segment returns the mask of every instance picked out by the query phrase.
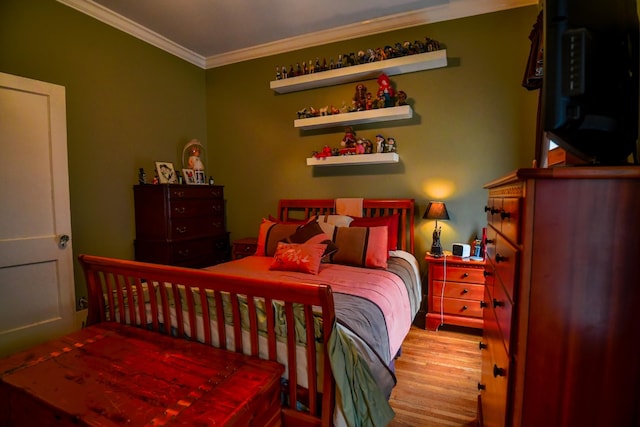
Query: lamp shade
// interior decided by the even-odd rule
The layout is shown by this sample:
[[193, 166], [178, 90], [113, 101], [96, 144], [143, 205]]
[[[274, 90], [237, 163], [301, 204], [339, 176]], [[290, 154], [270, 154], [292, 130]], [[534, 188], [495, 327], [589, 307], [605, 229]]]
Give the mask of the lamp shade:
[[449, 220], [449, 215], [445, 204], [446, 203], [442, 202], [430, 201], [424, 214], [423, 219], [440, 220]]

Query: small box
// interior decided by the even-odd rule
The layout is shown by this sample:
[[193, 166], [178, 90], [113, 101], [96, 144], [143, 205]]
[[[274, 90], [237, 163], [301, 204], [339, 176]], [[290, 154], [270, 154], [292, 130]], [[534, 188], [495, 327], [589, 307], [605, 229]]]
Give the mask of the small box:
[[466, 258], [470, 256], [470, 246], [469, 244], [459, 243], [454, 243], [452, 249], [452, 253], [454, 256]]

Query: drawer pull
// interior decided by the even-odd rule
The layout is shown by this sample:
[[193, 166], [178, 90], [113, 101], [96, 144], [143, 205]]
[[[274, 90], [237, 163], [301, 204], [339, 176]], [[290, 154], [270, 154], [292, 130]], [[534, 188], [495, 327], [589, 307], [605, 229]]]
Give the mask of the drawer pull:
[[463, 288], [462, 294], [466, 294], [470, 291], [469, 290], [465, 288], [464, 290]]
[[494, 298], [493, 301], [493, 306], [494, 308], [503, 307], [505, 305], [504, 302], [498, 300]]
[[490, 207], [485, 205], [484, 207], [484, 211], [485, 213], [491, 210], [491, 209]]
[[176, 230], [178, 233], [185, 233], [187, 231], [187, 227], [185, 226], [181, 226], [183, 227], [177, 227]]
[[492, 273], [486, 270], [484, 270], [483, 273], [484, 277], [487, 277], [492, 276]]
[[487, 344], [486, 344], [481, 341], [479, 343], [479, 349], [481, 350], [486, 349], [488, 348]]
[[479, 303], [481, 308], [484, 308], [488, 306], [488, 304], [484, 301], [480, 301], [480, 303]]
[[469, 273], [465, 272], [466, 273], [463, 273], [462, 277], [465, 278], [469, 277]]
[[477, 382], [477, 387], [478, 391], [481, 391], [486, 390], [486, 386], [484, 384], [478, 383]]
[[184, 207], [177, 207], [174, 209], [176, 213], [184, 213], [186, 212], [186, 208]]
[[505, 371], [504, 369], [499, 367], [495, 364], [494, 363], [493, 370], [493, 376], [497, 378], [499, 376], [505, 376]]
[[509, 212], [503, 211], [500, 214], [502, 219], [510, 218], [510, 216], [511, 216]]
[[492, 215], [493, 215], [500, 212], [500, 210], [493, 208], [492, 207], [490, 211]]
[[495, 243], [493, 239], [486, 239], [485, 243], [488, 244], [493, 244]]
[[180, 256], [185, 256], [189, 255], [190, 251], [188, 249], [186, 250], [179, 250], [178, 253]]
[[507, 257], [503, 256], [500, 255], [496, 253], [495, 259], [496, 263], [503, 262], [507, 261], [508, 259]]
[[467, 307], [469, 306], [465, 305], [462, 307], [462, 311], [465, 311], [469, 308]]

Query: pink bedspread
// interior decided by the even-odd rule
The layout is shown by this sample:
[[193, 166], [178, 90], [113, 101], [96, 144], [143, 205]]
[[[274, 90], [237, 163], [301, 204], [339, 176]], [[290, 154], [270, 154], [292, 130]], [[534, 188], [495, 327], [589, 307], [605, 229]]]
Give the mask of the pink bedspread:
[[354, 295], [368, 299], [375, 303], [382, 311], [386, 321], [389, 338], [389, 348], [393, 356], [400, 348], [403, 340], [409, 331], [412, 321], [410, 303], [406, 286], [398, 276], [390, 272], [384, 270], [353, 267], [335, 264], [321, 264], [318, 275], [295, 272], [268, 270], [274, 258], [259, 256], [250, 256], [241, 259], [213, 266], [205, 269], [227, 274], [266, 278], [277, 280], [321, 284], [330, 284], [334, 293], [342, 293]]

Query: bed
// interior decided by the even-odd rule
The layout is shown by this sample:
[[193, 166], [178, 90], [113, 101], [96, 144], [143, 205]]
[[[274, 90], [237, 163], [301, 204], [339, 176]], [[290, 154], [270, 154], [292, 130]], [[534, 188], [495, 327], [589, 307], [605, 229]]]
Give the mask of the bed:
[[[240, 353], [279, 362], [285, 366], [282, 384], [283, 424], [293, 426], [386, 425], [394, 414], [387, 402], [395, 382], [393, 364], [420, 304], [421, 290], [417, 261], [414, 257], [414, 199], [320, 199], [287, 199], [279, 201], [277, 215], [266, 217], [259, 226], [258, 251], [255, 255], [199, 270], [83, 255], [79, 257], [86, 276], [89, 293], [88, 325], [108, 321], [137, 326]], [[340, 202], [357, 203], [344, 207]]]

